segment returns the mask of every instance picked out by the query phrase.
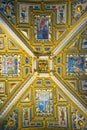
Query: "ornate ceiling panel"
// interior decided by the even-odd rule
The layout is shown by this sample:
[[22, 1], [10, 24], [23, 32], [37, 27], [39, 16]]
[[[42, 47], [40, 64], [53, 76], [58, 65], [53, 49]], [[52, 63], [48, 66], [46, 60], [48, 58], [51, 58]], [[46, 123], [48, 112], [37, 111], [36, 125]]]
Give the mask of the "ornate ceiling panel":
[[25, 130], [29, 129], [40, 130], [61, 130], [87, 130], [87, 11], [87, 0], [69, 0], [62, 1], [60, 0], [51, 0], [53, 1], [45, 0], [31, 0], [33, 1], [25, 0], [26, 1], [18, 0], [1, 0], [0, 3], [0, 130]]
[[86, 45], [83, 43], [86, 43], [86, 32], [87, 34], [86, 30], [87, 30], [85, 25], [84, 29], [79, 32], [78, 35], [75, 36], [66, 46], [63, 50], [54, 57], [54, 70], [56, 71], [54, 71], [58, 78], [59, 77], [64, 79], [64, 82], [67, 82], [70, 88], [74, 89], [75, 91], [76, 92], [82, 97], [84, 102], [85, 102], [86, 105], [87, 103], [86, 92], [87, 90], [83, 87], [86, 87], [87, 72], [87, 68], [86, 63], [87, 65], [87, 60]]

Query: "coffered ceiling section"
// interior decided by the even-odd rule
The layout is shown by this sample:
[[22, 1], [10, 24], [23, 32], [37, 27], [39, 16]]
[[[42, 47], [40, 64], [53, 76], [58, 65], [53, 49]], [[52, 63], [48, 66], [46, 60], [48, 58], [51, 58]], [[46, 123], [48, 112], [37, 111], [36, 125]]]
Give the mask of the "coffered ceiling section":
[[87, 4], [85, 0], [76, 0], [72, 1], [66, 0], [67, 1], [62, 1], [56, 0], [58, 1], [52, 0], [51, 2], [46, 0], [28, 1], [29, 0], [24, 1], [18, 0], [10, 1], [12, 0], [1, 0], [0, 9], [1, 12], [4, 17], [5, 15], [5, 20], [8, 20], [9, 23], [12, 27], [17, 32], [20, 37], [22, 36], [22, 38], [27, 46], [31, 48], [35, 53], [41, 53], [39, 54], [46, 53], [50, 53], [60, 42], [69, 32], [76, 24], [77, 21], [81, 22], [81, 17], [83, 17], [86, 13], [87, 8], [86, 5]]
[[[0, 108], [2, 108], [4, 104], [8, 103], [7, 102], [11, 97], [16, 90], [19, 89], [21, 84], [23, 84], [23, 82], [26, 82], [26, 79], [32, 76], [34, 70], [33, 69], [32, 64], [34, 60], [34, 56], [33, 53], [27, 48], [26, 50], [26, 47], [21, 40], [19, 40], [17, 36], [15, 37], [14, 33], [11, 31], [9, 34], [8, 31], [10, 31], [10, 30], [2, 20], [0, 18], [0, 97]], [[11, 32], [11, 36], [10, 34]]]
[[38, 130], [56, 130], [54, 129], [63, 130], [87, 130], [87, 1], [85, 0], [30, 0], [1, 0], [0, 3], [0, 130], [32, 130], [30, 129]]

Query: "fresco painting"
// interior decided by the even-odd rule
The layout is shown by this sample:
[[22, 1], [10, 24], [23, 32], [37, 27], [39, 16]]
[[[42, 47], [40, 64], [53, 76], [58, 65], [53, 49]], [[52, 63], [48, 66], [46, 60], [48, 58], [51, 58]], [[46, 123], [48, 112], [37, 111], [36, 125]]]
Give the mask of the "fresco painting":
[[66, 106], [59, 106], [58, 109], [58, 118], [59, 126], [62, 127], [67, 127], [67, 110]]
[[75, 72], [79, 73], [80, 72], [84, 72], [85, 70], [84, 57], [69, 57], [68, 60], [68, 72], [71, 73], [77, 73]]
[[51, 90], [47, 90], [43, 89], [45, 90], [38, 89], [40, 90], [36, 90], [35, 98], [36, 100], [35, 99], [36, 105], [35, 109], [37, 114], [37, 115], [41, 115], [46, 116], [47, 115], [51, 115], [53, 110], [53, 105], [52, 92]]
[[38, 27], [37, 30], [37, 39], [48, 39], [48, 25], [49, 27], [48, 22], [48, 18], [37, 18]]
[[29, 13], [28, 6], [26, 5], [22, 5], [21, 3], [20, 8], [20, 12], [19, 13], [20, 17], [19, 15], [20, 18], [19, 19], [20, 23], [28, 23], [29, 19], [29, 15], [28, 11]]
[[17, 74], [18, 72], [18, 58], [17, 57], [7, 56], [9, 57], [4, 56], [2, 59], [2, 73], [5, 74]]
[[67, 8], [66, 4], [59, 4], [57, 7], [57, 24], [66, 24], [66, 20], [67, 18], [66, 13], [66, 8], [67, 10], [66, 6]]

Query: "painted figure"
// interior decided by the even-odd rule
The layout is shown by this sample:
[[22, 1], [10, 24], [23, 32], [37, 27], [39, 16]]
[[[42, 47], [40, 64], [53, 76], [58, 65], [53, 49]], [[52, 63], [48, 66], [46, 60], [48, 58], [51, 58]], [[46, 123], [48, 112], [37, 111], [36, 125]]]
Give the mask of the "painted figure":
[[2, 72], [5, 74], [14, 74], [18, 73], [18, 59], [10, 56], [8, 57], [4, 57], [2, 61], [2, 68], [3, 66]]
[[46, 18], [38, 18], [38, 25], [37, 38], [40, 39], [48, 39], [48, 19]]
[[24, 108], [23, 111], [23, 125], [24, 127], [29, 126], [30, 117], [29, 114], [29, 108]]
[[20, 23], [28, 23], [28, 16], [29, 18], [28, 11], [28, 6], [24, 5], [26, 6], [20, 5]]
[[84, 62], [84, 58], [82, 57], [73, 58], [75, 57], [69, 57], [68, 60], [68, 72], [74, 73], [77, 72], [78, 73], [79, 72], [83, 72], [85, 69]]
[[59, 126], [62, 127], [67, 127], [67, 120], [66, 107], [65, 106], [62, 106], [58, 107], [58, 117], [59, 121], [58, 119], [59, 123]]
[[65, 24], [66, 22], [66, 5], [60, 4], [62, 5], [58, 5], [57, 14], [57, 24]]
[[44, 109], [44, 105], [43, 102], [40, 102], [39, 104], [39, 108], [40, 112], [42, 112], [46, 109]]
[[63, 108], [62, 108], [60, 112], [61, 124], [61, 125], [65, 125], [65, 114]]
[[52, 92], [45, 90], [38, 90], [36, 96], [36, 111], [38, 115], [47, 115], [45, 114], [50, 115], [50, 113], [51, 113], [53, 109], [52, 110], [53, 106], [52, 93]]
[[22, 8], [21, 11], [21, 17], [23, 21], [24, 22], [26, 18], [26, 8]]

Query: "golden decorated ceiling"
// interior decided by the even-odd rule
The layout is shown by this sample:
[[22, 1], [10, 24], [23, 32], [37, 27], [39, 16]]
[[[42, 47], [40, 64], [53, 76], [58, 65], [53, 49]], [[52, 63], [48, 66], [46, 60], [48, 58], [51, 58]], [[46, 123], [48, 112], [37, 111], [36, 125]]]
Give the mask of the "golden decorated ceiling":
[[0, 130], [87, 130], [87, 0], [0, 0]]

